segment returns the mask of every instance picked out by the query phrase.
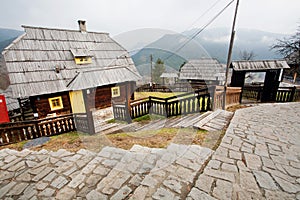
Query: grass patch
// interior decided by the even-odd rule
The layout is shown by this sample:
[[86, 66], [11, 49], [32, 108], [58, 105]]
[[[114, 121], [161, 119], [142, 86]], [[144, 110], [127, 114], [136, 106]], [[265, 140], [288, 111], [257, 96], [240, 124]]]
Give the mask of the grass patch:
[[105, 122], [110, 123], [116, 123], [116, 119], [112, 118], [114, 119], [111, 119]]
[[162, 120], [166, 118], [165, 116], [158, 115], [152, 114], [149, 114], [133, 119], [134, 122], [146, 122], [152, 120]]
[[[81, 149], [87, 149], [91, 151], [98, 152], [105, 146], [114, 146], [120, 148], [126, 149], [130, 149], [134, 144], [136, 144], [152, 148], [163, 148], [167, 147], [170, 143], [185, 144], [196, 144], [201, 145], [205, 140], [207, 133], [208, 132], [189, 128], [180, 129], [176, 128], [164, 128], [157, 130], [152, 130], [133, 132], [127, 132], [115, 134], [106, 135], [100, 134], [91, 135], [79, 132], [72, 132], [54, 136], [51, 136], [49, 141], [43, 145], [30, 148], [32, 150], [38, 151], [44, 149], [51, 151], [57, 151], [60, 149], [65, 149], [71, 152], [75, 152]], [[24, 141], [16, 144], [7, 145], [0, 147], [0, 149], [8, 148], [17, 150], [22, 151], [24, 144], [29, 141]]]
[[0, 145], [0, 150], [3, 149], [7, 148], [16, 150], [20, 151], [23, 150], [23, 146], [29, 141], [23, 141], [21, 142], [12, 144], [1, 146]]
[[176, 93], [168, 92], [164, 93], [166, 92], [135, 92], [135, 99], [137, 99], [146, 98], [150, 96], [162, 98], [167, 98], [178, 95], [183, 94], [185, 93], [183, 92], [174, 92]]
[[136, 122], [147, 121], [151, 120], [150, 115], [148, 114], [134, 119], [133, 118], [133, 122]]
[[134, 132], [128, 133], [123, 133], [108, 135], [108, 139], [112, 142], [114, 146], [125, 149], [129, 149], [135, 144], [136, 144], [152, 148], [165, 148], [172, 142], [176, 143], [189, 144], [201, 144], [204, 140], [207, 131], [202, 131], [189, 128], [184, 129], [170, 128], [163, 128], [156, 131], [151, 130]]

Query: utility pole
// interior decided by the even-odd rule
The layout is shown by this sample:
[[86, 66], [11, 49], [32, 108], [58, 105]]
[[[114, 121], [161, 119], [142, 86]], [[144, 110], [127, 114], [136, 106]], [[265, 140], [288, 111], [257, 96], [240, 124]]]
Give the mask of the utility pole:
[[239, 0], [237, 0], [236, 5], [235, 11], [234, 18], [232, 26], [231, 36], [229, 48], [227, 61], [226, 70], [225, 79], [224, 88], [223, 99], [223, 103], [222, 107], [224, 111], [226, 107], [226, 96], [228, 81], [228, 77], [229, 69], [231, 61], [232, 50], [234, 41], [235, 33], [235, 26], [237, 14], [239, 4]]
[[153, 72], [151, 71], [153, 71], [152, 67], [153, 57], [151, 53], [150, 55], [150, 59], [151, 73], [151, 77], [150, 86], [152, 86], [153, 82]]

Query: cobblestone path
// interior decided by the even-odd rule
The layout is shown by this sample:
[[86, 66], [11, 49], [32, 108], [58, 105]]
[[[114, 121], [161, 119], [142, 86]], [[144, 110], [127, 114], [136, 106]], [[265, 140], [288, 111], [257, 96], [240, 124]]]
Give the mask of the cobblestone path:
[[167, 149], [149, 148], [136, 145], [129, 151], [111, 147], [106, 147], [102, 149], [100, 153], [94, 153], [83, 149], [75, 153], [71, 153], [62, 149], [56, 152], [50, 152], [43, 150], [36, 152], [28, 150], [24, 150], [20, 152], [8, 149], [0, 150], [0, 199], [81, 199], [126, 199], [124, 198], [137, 199], [151, 198], [158, 199], [178, 199], [183, 198], [187, 195], [203, 165], [213, 152], [209, 149], [194, 145], [186, 145], [170, 144]]
[[6, 149], [0, 151], [0, 199], [191, 199], [300, 199], [300, 103], [291, 103], [289, 104], [266, 104], [239, 110], [235, 114], [220, 145], [215, 151], [195, 145], [185, 145], [171, 144], [165, 149], [144, 147], [137, 145], [133, 146], [131, 150], [124, 150], [112, 147], [105, 147], [99, 154], [82, 149], [75, 153], [72, 153], [62, 149], [56, 152], [51, 152], [43, 150], [37, 152], [28, 150], [18, 151]]
[[204, 172], [200, 175], [196, 183], [189, 196], [193, 199], [202, 199], [198, 197], [204, 192], [218, 199], [300, 199], [300, 103], [291, 103], [287, 104], [265, 104], [245, 109], [238, 110], [235, 114], [220, 145], [205, 168]]

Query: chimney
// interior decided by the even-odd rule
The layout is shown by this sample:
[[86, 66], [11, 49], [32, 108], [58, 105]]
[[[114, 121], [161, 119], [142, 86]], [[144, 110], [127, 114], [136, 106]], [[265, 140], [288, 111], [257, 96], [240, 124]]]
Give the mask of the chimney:
[[82, 20], [78, 20], [79, 28], [80, 31], [82, 32], [86, 32], [86, 21]]

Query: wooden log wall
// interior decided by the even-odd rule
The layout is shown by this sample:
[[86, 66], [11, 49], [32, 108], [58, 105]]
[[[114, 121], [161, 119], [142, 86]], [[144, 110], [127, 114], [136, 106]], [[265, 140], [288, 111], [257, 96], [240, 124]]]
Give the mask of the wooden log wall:
[[[48, 114], [51, 114], [56, 113], [57, 115], [70, 114], [71, 112], [71, 106], [68, 92], [65, 92], [61, 93], [49, 94], [45, 95], [32, 97], [29, 99], [32, 101], [32, 105], [34, 105], [34, 112], [37, 112], [39, 116], [39, 118], [43, 118], [47, 117]], [[58, 110], [55, 110], [51, 111], [51, 109], [48, 98], [58, 97], [61, 96], [62, 98], [63, 108]]]

